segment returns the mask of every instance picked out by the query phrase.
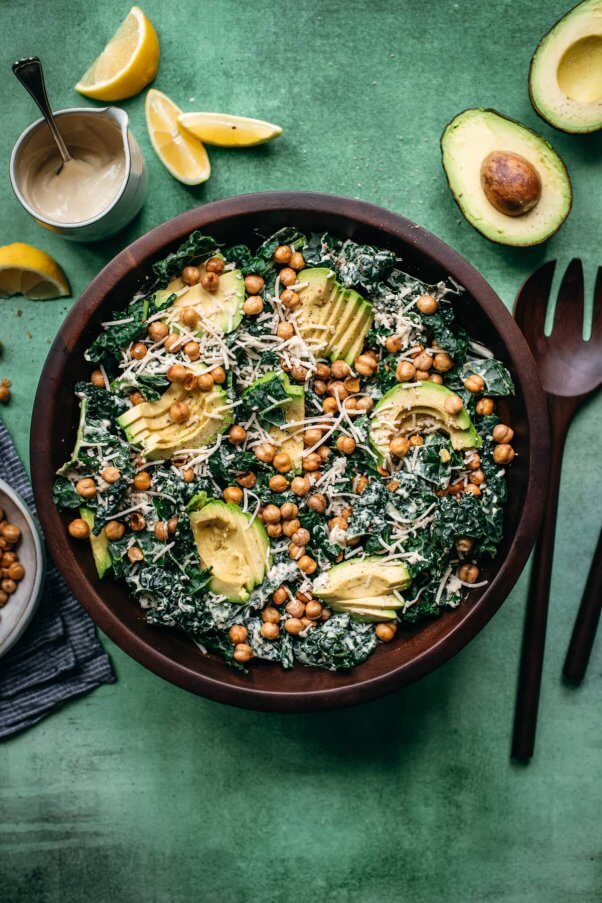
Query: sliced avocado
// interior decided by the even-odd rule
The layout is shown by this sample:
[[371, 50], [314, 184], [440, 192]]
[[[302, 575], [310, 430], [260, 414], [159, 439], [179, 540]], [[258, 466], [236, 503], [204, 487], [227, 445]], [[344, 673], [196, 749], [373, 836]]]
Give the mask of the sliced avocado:
[[[208, 445], [232, 423], [232, 410], [226, 407], [227, 397], [223, 389], [216, 384], [208, 393], [195, 389], [188, 392], [181, 383], [173, 383], [157, 401], [142, 403], [134, 406], [119, 417], [117, 422], [124, 430], [129, 441], [141, 446], [146, 457], [150, 460], [170, 457], [177, 450], [188, 447], [195, 448]], [[175, 402], [185, 402], [190, 410], [191, 417], [183, 423], [173, 423], [169, 413], [170, 405]]]
[[356, 292], [341, 285], [335, 280], [333, 272], [325, 268], [314, 268], [302, 271], [299, 275], [299, 282], [305, 282], [309, 284], [299, 291], [301, 301], [297, 321], [301, 334], [305, 340], [312, 343], [315, 354], [329, 357], [333, 360], [344, 359], [351, 364], [354, 359], [351, 355], [361, 336], [361, 344], [372, 323], [372, 305]]
[[602, 0], [586, 0], [571, 10], [553, 26], [540, 42], [531, 61], [529, 80], [529, 89], [532, 103], [537, 113], [552, 126], [569, 133], [587, 133], [602, 129]]
[[[212, 293], [205, 290], [200, 282], [188, 287], [180, 277], [171, 280], [166, 288], [156, 293], [158, 299], [164, 299], [175, 293], [179, 294], [172, 308], [183, 308], [192, 307], [213, 327], [224, 333], [230, 333], [240, 324], [243, 314], [242, 309], [245, 297], [244, 278], [239, 270], [223, 271], [220, 276], [217, 290]], [[198, 335], [204, 332], [202, 319], [195, 328], [187, 328], [187, 332]], [[170, 323], [170, 329], [178, 331], [178, 319]], [[203, 264], [200, 268], [201, 279], [207, 268]]]
[[390, 442], [393, 437], [403, 432], [408, 419], [415, 423], [417, 418], [426, 418], [438, 422], [441, 430], [449, 434], [452, 446], [456, 450], [481, 446], [482, 442], [465, 408], [456, 414], [450, 414], [445, 409], [445, 401], [456, 394], [445, 386], [427, 381], [412, 385], [401, 384], [394, 387], [382, 397], [374, 409], [371, 419], [370, 434], [371, 443], [382, 459], [388, 456]]
[[83, 436], [86, 420], [87, 398], [85, 397], [80, 400], [80, 414], [75, 444], [69, 459], [57, 472], [58, 475], [66, 475], [78, 459], [80, 447], [83, 440]]
[[103, 530], [99, 535], [94, 535], [92, 531], [94, 527], [95, 516], [92, 510], [82, 507], [80, 510], [80, 516], [86, 522], [90, 529], [90, 542], [93, 556], [99, 578], [102, 578], [105, 574], [112, 566], [112, 559], [109, 551], [107, 538]]
[[362, 560], [353, 559], [334, 566], [320, 574], [313, 583], [313, 592], [316, 596], [326, 599], [331, 605], [331, 600], [350, 601], [363, 600], [363, 605], [367, 597], [380, 597], [391, 594], [395, 590], [402, 590], [410, 586], [411, 578], [408, 570], [404, 562], [384, 562], [382, 556], [369, 556]]
[[395, 620], [397, 616], [397, 611], [393, 608], [377, 608], [363, 607], [359, 605], [347, 605], [343, 610], [350, 614], [355, 620], [359, 620], [365, 622], [381, 622], [389, 620]]
[[269, 427], [269, 434], [274, 444], [278, 447], [279, 451], [289, 454], [295, 472], [300, 472], [302, 465], [303, 439], [302, 430], [298, 425], [305, 417], [305, 394], [302, 386], [290, 386], [290, 401], [285, 408], [285, 419], [288, 424], [293, 424], [289, 429], [286, 425], [282, 427], [274, 426]]
[[[442, 159], [450, 189], [463, 214], [472, 226], [490, 240], [504, 245], [529, 246], [543, 242], [560, 227], [570, 212], [572, 201], [572, 188], [566, 167], [556, 151], [540, 135], [491, 109], [468, 109], [456, 116], [446, 127], [441, 138]], [[540, 193], [531, 197], [520, 215], [506, 213], [492, 203], [491, 183], [486, 180], [481, 167], [492, 155], [508, 162], [497, 170], [497, 193], [499, 197], [520, 198], [522, 190], [529, 191], [530, 187], [525, 171], [538, 180]]]
[[201, 509], [190, 514], [190, 521], [201, 565], [212, 570], [210, 588], [212, 592], [224, 596], [233, 602], [246, 602], [255, 586], [262, 582], [269, 564], [269, 540], [261, 522], [235, 505], [211, 498]]

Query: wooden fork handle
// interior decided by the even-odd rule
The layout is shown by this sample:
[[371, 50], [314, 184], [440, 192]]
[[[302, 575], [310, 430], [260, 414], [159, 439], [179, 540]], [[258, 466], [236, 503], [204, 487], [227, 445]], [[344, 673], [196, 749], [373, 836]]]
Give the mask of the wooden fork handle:
[[561, 471], [564, 446], [569, 424], [576, 408], [575, 400], [548, 396], [548, 405], [551, 423], [551, 449], [549, 479], [544, 517], [534, 554], [524, 626], [512, 745], [512, 757], [520, 761], [527, 762], [531, 759], [534, 750], [546, 633]]
[[601, 531], [577, 616], [575, 622], [563, 669], [563, 674], [568, 681], [578, 685], [584, 678], [594, 641], [602, 608], [602, 531]]

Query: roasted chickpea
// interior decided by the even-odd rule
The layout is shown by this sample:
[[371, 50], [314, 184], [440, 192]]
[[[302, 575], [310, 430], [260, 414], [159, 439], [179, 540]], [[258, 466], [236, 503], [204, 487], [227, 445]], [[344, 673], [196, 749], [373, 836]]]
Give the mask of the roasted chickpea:
[[335, 380], [329, 383], [328, 386], [327, 391], [330, 396], [340, 400], [347, 398], [348, 393], [345, 387], [344, 382]]
[[249, 661], [253, 658], [253, 651], [250, 645], [243, 643], [239, 643], [235, 645], [233, 654], [233, 658], [240, 663], [245, 663]]
[[97, 387], [105, 388], [105, 382], [104, 377], [101, 370], [94, 370], [91, 375], [90, 380], [93, 385]]
[[368, 377], [373, 375], [376, 371], [378, 367], [378, 363], [373, 356], [364, 353], [358, 356], [355, 361], [355, 371], [362, 376]]
[[326, 394], [328, 387], [327, 383], [324, 381], [319, 379], [315, 379], [313, 385], [314, 390], [317, 395], [322, 396]]
[[414, 434], [408, 438], [409, 443], [411, 447], [421, 446], [424, 444], [424, 440], [422, 436], [418, 434]]
[[187, 285], [192, 285], [197, 284], [199, 280], [201, 275], [200, 269], [195, 266], [188, 266], [183, 269], [182, 274], [182, 278], [183, 282]]
[[302, 496], [306, 495], [310, 489], [310, 481], [308, 477], [294, 477], [290, 485], [291, 490], [295, 495]]
[[263, 522], [266, 524], [276, 524], [280, 522], [282, 515], [279, 507], [273, 504], [269, 504], [263, 509], [262, 516]]
[[342, 359], [338, 359], [333, 362], [331, 368], [331, 373], [335, 380], [343, 380], [350, 375], [351, 369], [349, 365]]
[[196, 377], [196, 385], [199, 390], [205, 392], [211, 391], [214, 386], [214, 379], [211, 373], [207, 372], [208, 373], [203, 373]]
[[321, 445], [317, 451], [317, 453], [323, 462], [326, 461], [332, 450], [326, 445]]
[[446, 352], [437, 352], [433, 359], [433, 368], [440, 373], [448, 372], [453, 367], [453, 361], [450, 355]]
[[169, 352], [174, 352], [181, 347], [184, 340], [181, 336], [175, 333], [171, 333], [165, 338], [164, 345], [165, 349]]
[[133, 564], [144, 560], [144, 555], [141, 549], [137, 546], [132, 546], [128, 549], [127, 556], [129, 561]]
[[287, 614], [294, 618], [300, 618], [304, 616], [306, 607], [304, 602], [300, 598], [296, 598], [288, 601], [285, 607]]
[[224, 270], [225, 266], [225, 262], [222, 257], [214, 256], [207, 260], [205, 267], [206, 272], [211, 272], [215, 273], [219, 276]]
[[331, 367], [327, 364], [323, 362], [318, 362], [316, 366], [315, 375], [317, 379], [324, 380], [329, 380], [332, 374]]
[[87, 539], [90, 534], [90, 526], [81, 518], [76, 518], [69, 523], [68, 527], [68, 531], [71, 536], [76, 539]]
[[247, 275], [244, 280], [245, 290], [249, 296], [259, 295], [263, 291], [265, 284], [264, 279], [258, 275]]
[[198, 342], [194, 341], [189, 341], [184, 345], [183, 350], [184, 354], [192, 361], [198, 360], [200, 356], [200, 346]]
[[304, 471], [309, 472], [314, 472], [320, 469], [323, 463], [322, 458], [317, 452], [313, 452], [306, 455], [303, 460], [302, 465]]
[[280, 293], [280, 300], [285, 307], [290, 310], [294, 310], [298, 306], [300, 302], [300, 297], [298, 293], [290, 289], [286, 289]]
[[477, 401], [476, 406], [476, 413], [481, 416], [488, 416], [494, 413], [495, 405], [494, 401], [490, 398], [482, 398]]
[[288, 594], [284, 586], [281, 586], [273, 592], [272, 596], [272, 600], [275, 605], [282, 605], [288, 598]]
[[375, 629], [376, 637], [383, 642], [389, 642], [396, 636], [397, 626], [394, 622], [381, 622], [376, 625]]
[[476, 469], [470, 473], [469, 478], [470, 483], [477, 485], [481, 485], [486, 482], [486, 477], [484, 471], [480, 469]]
[[238, 505], [242, 502], [243, 498], [243, 493], [242, 489], [238, 486], [227, 486], [223, 491], [223, 497], [226, 502], [233, 504]]
[[247, 438], [247, 430], [243, 427], [235, 423], [230, 429], [228, 433], [228, 437], [230, 442], [234, 445], [238, 445], [244, 443]]
[[291, 257], [289, 262], [289, 266], [293, 269], [298, 271], [303, 269], [305, 266], [305, 260], [303, 256], [300, 252], [294, 252]]
[[431, 382], [441, 385], [443, 384], [443, 380], [442, 376], [438, 373], [431, 373], [429, 378]]
[[281, 321], [278, 325], [276, 331], [276, 335], [283, 340], [288, 340], [292, 338], [295, 332], [292, 323], [285, 321]]
[[9, 598], [8, 594], [4, 592], [4, 591], [0, 589], [0, 607], [3, 607], [7, 602]]
[[297, 565], [301, 571], [309, 575], [314, 574], [318, 566], [316, 561], [308, 555], [303, 555], [297, 560]]
[[305, 447], [311, 447], [317, 444], [321, 441], [322, 437], [322, 430], [318, 428], [310, 428], [305, 430], [303, 434], [303, 441]]
[[8, 595], [10, 595], [16, 591], [17, 586], [16, 582], [8, 578], [4, 578], [0, 584], [2, 591]]
[[281, 618], [281, 614], [277, 608], [270, 606], [266, 606], [263, 610], [261, 614], [262, 620], [265, 623], [271, 622], [276, 624], [280, 622]]
[[512, 428], [502, 423], [500, 423], [493, 428], [492, 435], [493, 438], [496, 443], [505, 444], [511, 443], [514, 437], [514, 432]]
[[324, 400], [322, 406], [323, 412], [328, 415], [333, 415], [339, 410], [339, 406], [337, 398], [329, 397]]
[[182, 477], [184, 481], [189, 483], [194, 481], [195, 475], [193, 468], [185, 468], [182, 472]]
[[474, 545], [474, 541], [467, 537], [458, 537], [455, 542], [455, 547], [458, 552], [462, 554], [465, 554], [471, 551]]
[[[76, 483], [75, 488], [77, 494], [84, 498], [91, 498], [95, 496], [97, 492], [97, 488], [95, 482], [92, 478], [83, 478]], [[3, 530], [2, 534], [7, 540], [12, 541], [5, 534], [6, 526]]]
[[362, 494], [369, 484], [369, 479], [364, 475], [361, 474], [356, 477], [353, 485], [354, 491], [358, 494]]
[[285, 267], [280, 271], [279, 276], [281, 285], [285, 286], [286, 289], [293, 285], [297, 283], [297, 274], [295, 270], [290, 267]]
[[262, 298], [258, 295], [248, 296], [243, 305], [243, 311], [246, 316], [256, 316], [263, 312], [264, 306]]
[[244, 643], [247, 639], [248, 635], [248, 631], [247, 626], [236, 624], [231, 626], [228, 632], [228, 635], [231, 642], [236, 645]]
[[336, 447], [338, 451], [345, 455], [352, 455], [356, 448], [356, 440], [349, 436], [339, 436], [336, 441]]
[[180, 364], [173, 364], [168, 369], [166, 375], [167, 379], [171, 382], [182, 383], [186, 378], [190, 371], [187, 368]]
[[141, 342], [137, 342], [132, 345], [130, 351], [130, 356], [135, 359], [141, 359], [145, 357], [147, 353], [148, 349], [146, 345]]
[[110, 484], [116, 483], [121, 477], [121, 473], [119, 469], [113, 466], [106, 466], [101, 473], [101, 476], [104, 481]]
[[300, 633], [304, 628], [302, 620], [292, 617], [285, 621], [284, 626], [285, 630], [292, 635], [296, 635]]
[[272, 463], [276, 454], [276, 448], [270, 443], [264, 442], [254, 447], [253, 451], [258, 460], [264, 463]]
[[415, 366], [417, 371], [428, 372], [433, 365], [433, 359], [430, 354], [426, 352], [422, 352], [414, 357], [413, 362]]
[[327, 506], [327, 502], [326, 498], [323, 494], [319, 493], [313, 493], [308, 499], [308, 507], [313, 510], [320, 514], [324, 513]]
[[154, 534], [158, 541], [167, 541], [169, 534], [167, 523], [164, 521], [157, 521], [154, 526]]
[[125, 535], [125, 526], [118, 521], [112, 520], [107, 523], [104, 528], [105, 537], [110, 541], [118, 541]]
[[279, 628], [277, 624], [272, 622], [267, 622], [262, 624], [260, 631], [262, 637], [268, 640], [274, 640], [278, 637], [280, 632]]
[[322, 613], [323, 609], [322, 605], [317, 600], [311, 599], [306, 606], [305, 613], [308, 618], [314, 620], [320, 617]]
[[248, 489], [252, 489], [256, 482], [257, 478], [255, 473], [249, 471], [239, 475], [236, 479], [238, 484], [244, 488]]
[[302, 527], [300, 527], [291, 537], [292, 541], [299, 546], [303, 546], [307, 545], [310, 541], [310, 534], [308, 530]]
[[291, 259], [293, 252], [289, 245], [279, 245], [273, 255], [275, 262], [281, 264], [288, 264]]
[[479, 569], [474, 564], [466, 563], [461, 565], [458, 571], [458, 578], [465, 583], [473, 584], [473, 583], [477, 582], [479, 575]]
[[266, 524], [266, 531], [269, 537], [273, 539], [279, 538], [282, 534], [282, 525], [279, 523], [275, 524]]
[[210, 293], [216, 292], [219, 286], [220, 278], [218, 274], [214, 272], [205, 272], [201, 277], [201, 285], [204, 290]]
[[291, 470], [292, 466], [292, 462], [290, 456], [285, 452], [280, 452], [274, 456], [272, 463], [275, 469], [282, 473], [286, 473]]
[[402, 458], [406, 456], [410, 449], [410, 442], [404, 437], [399, 436], [392, 439], [389, 445], [389, 450], [392, 456]]
[[445, 400], [444, 407], [446, 412], [450, 414], [456, 414], [463, 410], [464, 406], [462, 399], [456, 395], [451, 395]]
[[374, 401], [372, 397], [366, 395], [357, 399], [357, 410], [361, 412], [370, 412], [374, 406]]
[[308, 369], [299, 365], [294, 365], [291, 370], [290, 373], [293, 378], [294, 379], [299, 382], [305, 382], [309, 373]]
[[293, 560], [299, 560], [303, 555], [305, 551], [303, 547], [299, 547], [294, 543], [290, 542], [288, 549], [289, 557]]
[[223, 384], [226, 380], [227, 376], [224, 367], [219, 366], [212, 369], [211, 373], [216, 384]]
[[506, 443], [501, 443], [496, 446], [493, 451], [492, 456], [496, 464], [504, 464], [509, 463], [514, 459], [515, 455], [513, 447]]
[[402, 346], [402, 337], [395, 335], [391, 335], [386, 338], [385, 343], [385, 347], [388, 353], [393, 354], [397, 354], [401, 350]]
[[466, 378], [463, 383], [465, 388], [472, 393], [481, 393], [485, 388], [485, 384], [484, 380], [480, 375], [476, 374], [472, 374]]
[[269, 481], [269, 487], [273, 492], [280, 493], [284, 492], [288, 487], [288, 482], [283, 475], [276, 475], [271, 477]]
[[290, 519], [285, 519], [283, 525], [283, 532], [287, 537], [292, 539], [292, 536], [301, 528], [301, 524], [299, 520], [295, 517]]
[[140, 492], [144, 492], [151, 487], [151, 477], [148, 470], [140, 470], [134, 478], [134, 487]]
[[144, 516], [139, 512], [133, 512], [130, 516], [129, 520], [130, 528], [135, 532], [139, 532], [145, 529], [146, 525], [146, 520]]
[[431, 294], [423, 294], [418, 299], [416, 303], [417, 310], [426, 315], [432, 315], [438, 310], [438, 302]]
[[469, 495], [480, 496], [481, 494], [481, 489], [476, 484], [472, 483], [468, 483], [464, 488], [464, 492]]

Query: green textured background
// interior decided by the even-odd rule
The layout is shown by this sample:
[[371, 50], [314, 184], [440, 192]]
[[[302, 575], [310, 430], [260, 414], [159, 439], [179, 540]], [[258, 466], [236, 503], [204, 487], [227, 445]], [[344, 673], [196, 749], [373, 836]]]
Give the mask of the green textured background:
[[[600, 400], [582, 410], [570, 433], [563, 479], [551, 618], [536, 759], [527, 769], [509, 764], [508, 751], [526, 584], [525, 576], [489, 627], [456, 659], [411, 688], [362, 707], [319, 715], [283, 716], [238, 711], [185, 694], [144, 670], [107, 641], [119, 683], [93, 692], [2, 747], [0, 767], [0, 897], [7, 901], [153, 901], [381, 903], [490, 900], [517, 903], [584, 903], [600, 899], [600, 643], [595, 650], [587, 683], [577, 691], [562, 686], [558, 675], [600, 524], [600, 455], [591, 453], [602, 433]], [[237, 193], [271, 189], [305, 189], [338, 193], [380, 203], [420, 223], [454, 246], [484, 273], [509, 306], [524, 276], [545, 259], [584, 257], [589, 297], [600, 254], [601, 217], [600, 136], [569, 137], [541, 124], [528, 103], [528, 62], [538, 39], [565, 10], [565, 0], [471, 0], [418, 2], [386, 0], [299, 0], [294, 4], [265, 0], [148, 0], [143, 5], [160, 34], [162, 58], [157, 84], [185, 109], [225, 110], [282, 123], [285, 136], [269, 147], [237, 152], [211, 150], [214, 173], [207, 186], [190, 190], [173, 181], [153, 155], [145, 130], [142, 96], [124, 104], [150, 167], [150, 193], [145, 208], [127, 232], [100, 246], [73, 245], [39, 229], [20, 208], [10, 190], [6, 166], [12, 144], [37, 113], [10, 73], [12, 59], [38, 53], [45, 63], [48, 87], [56, 107], [86, 104], [71, 88], [129, 8], [127, 2], [70, 0], [0, 2], [1, 223], [0, 244], [25, 240], [47, 249], [65, 266], [76, 297], [105, 262], [132, 239], [190, 206]], [[439, 159], [438, 138], [445, 123], [463, 107], [490, 105], [540, 131], [564, 155], [573, 179], [576, 205], [565, 227], [544, 247], [516, 252], [487, 243], [461, 218], [447, 190]], [[0, 374], [14, 379], [14, 402], [3, 414], [25, 460], [32, 400], [44, 357], [72, 300], [42, 303], [3, 300], [0, 333], [6, 347]]]

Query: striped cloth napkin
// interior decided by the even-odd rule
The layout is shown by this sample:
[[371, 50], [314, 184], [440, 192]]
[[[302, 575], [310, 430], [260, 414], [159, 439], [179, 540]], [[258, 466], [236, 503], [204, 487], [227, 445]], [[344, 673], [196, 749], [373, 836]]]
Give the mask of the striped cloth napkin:
[[[115, 676], [109, 659], [98, 640], [93, 623], [67, 587], [52, 561], [48, 557], [46, 582], [37, 612], [22, 637], [0, 661], [0, 739], [6, 738], [36, 723], [63, 703], [104, 683], [114, 682]], [[0, 418], [0, 478], [10, 484], [23, 498], [35, 517], [35, 509], [31, 485], [4, 424]]]

